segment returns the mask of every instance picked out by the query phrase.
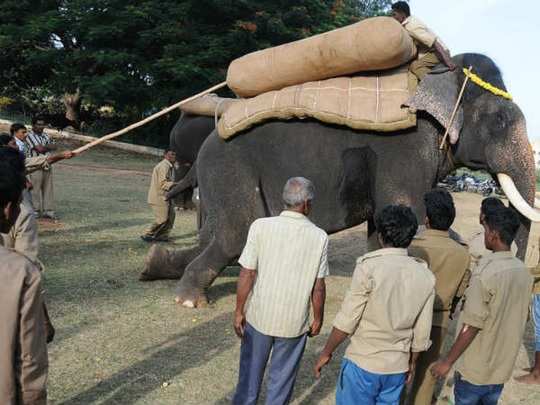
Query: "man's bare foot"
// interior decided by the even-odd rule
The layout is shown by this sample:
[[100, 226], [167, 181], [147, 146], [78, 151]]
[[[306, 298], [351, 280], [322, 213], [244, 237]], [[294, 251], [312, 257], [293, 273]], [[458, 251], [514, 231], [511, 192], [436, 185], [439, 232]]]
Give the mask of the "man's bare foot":
[[540, 385], [540, 372], [534, 372], [534, 371], [530, 373], [519, 377], [516, 377], [515, 380], [520, 383], [527, 384], [536, 385]]

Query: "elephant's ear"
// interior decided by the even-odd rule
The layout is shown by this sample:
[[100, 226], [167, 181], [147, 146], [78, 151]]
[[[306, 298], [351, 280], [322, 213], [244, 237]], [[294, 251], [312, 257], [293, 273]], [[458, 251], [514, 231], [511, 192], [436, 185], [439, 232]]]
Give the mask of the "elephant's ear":
[[[425, 111], [435, 118], [440, 124], [447, 128], [459, 93], [458, 75], [454, 72], [449, 71], [441, 74], [429, 74], [420, 82], [416, 92], [405, 104], [414, 110], [421, 110]], [[449, 131], [449, 137], [451, 144], [456, 144], [463, 124], [463, 111], [460, 105], [457, 111], [453, 122]]]

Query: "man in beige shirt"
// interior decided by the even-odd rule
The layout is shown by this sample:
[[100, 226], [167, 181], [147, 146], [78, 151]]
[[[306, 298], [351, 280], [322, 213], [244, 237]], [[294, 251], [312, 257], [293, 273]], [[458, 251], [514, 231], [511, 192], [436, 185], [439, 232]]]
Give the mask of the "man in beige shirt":
[[14, 225], [8, 233], [2, 233], [3, 243], [6, 248], [13, 249], [21, 253], [35, 263], [39, 263], [38, 258], [39, 245], [38, 238], [38, 228], [37, 221], [34, 214], [33, 209], [28, 203], [23, 200], [20, 205], [20, 213]]
[[[533, 367], [529, 369], [527, 374], [514, 378], [520, 383], [536, 385], [540, 385], [540, 263], [534, 268], [530, 269], [530, 272], [534, 280], [533, 293], [533, 301], [531, 310], [534, 323], [535, 345], [535, 358]], [[539, 250], [540, 248], [540, 242], [539, 244]]]
[[409, 248], [409, 255], [425, 260], [435, 276], [436, 282], [435, 288], [436, 294], [431, 334], [432, 345], [428, 351], [420, 354], [417, 364], [410, 397], [415, 405], [431, 405], [436, 384], [436, 380], [429, 372], [429, 368], [439, 357], [447, 333], [452, 303], [462, 296], [469, 278], [467, 275], [470, 259], [467, 249], [450, 238], [449, 230], [455, 218], [456, 212], [452, 197], [448, 191], [441, 189], [437, 189], [427, 193], [424, 197], [426, 216], [425, 222], [426, 230], [414, 239]]
[[[38, 236], [38, 226], [29, 194], [25, 186], [23, 193], [23, 198], [20, 207], [20, 214], [10, 232], [2, 235], [6, 247], [14, 249], [23, 254], [35, 263], [39, 263], [38, 258], [38, 251], [39, 247]], [[67, 151], [53, 155], [43, 155], [24, 159], [25, 169], [26, 175], [49, 166], [49, 165], [64, 159], [69, 159], [73, 157], [73, 152]], [[22, 153], [19, 144], [15, 143], [15, 137], [7, 134], [0, 134], [0, 147], [10, 147]], [[12, 131], [14, 127], [18, 133], [23, 133], [22, 124], [12, 124]]]
[[496, 404], [502, 392], [504, 384], [511, 376], [522, 340], [530, 303], [533, 280], [523, 263], [510, 252], [510, 247], [519, 227], [519, 220], [517, 214], [509, 208], [502, 207], [486, 213], [483, 222], [486, 248], [494, 252], [482, 259], [472, 276], [470, 285], [466, 292], [463, 312], [460, 319], [463, 325], [457, 339], [446, 358], [436, 363], [431, 370], [434, 376], [444, 378], [457, 360], [454, 393], [456, 404]]
[[[313, 224], [308, 218], [314, 196], [314, 185], [306, 178], [296, 177], [288, 180], [283, 191], [284, 211], [276, 217], [258, 219], [251, 225], [245, 247], [238, 261], [242, 267], [238, 282], [234, 329], [238, 336], [242, 339], [238, 382], [233, 400], [234, 405], [256, 404], [267, 363], [271, 353], [266, 404], [286, 404], [290, 401], [296, 376], [308, 336], [315, 336], [319, 334], [323, 321], [325, 294], [325, 277], [329, 275], [327, 258], [328, 236], [324, 231]], [[313, 319], [310, 324], [310, 302], [313, 309]]]
[[[30, 180], [32, 183], [32, 202], [37, 215], [45, 218], [56, 219], [56, 215], [54, 209], [54, 197], [53, 174], [52, 166], [47, 166], [30, 173]], [[25, 154], [27, 158], [46, 157], [57, 148], [54, 141], [49, 135], [44, 132], [46, 126], [46, 122], [42, 116], [35, 116], [32, 121], [32, 129], [28, 134], [25, 140], [27, 146]]]
[[448, 49], [440, 39], [419, 19], [411, 15], [408, 3], [403, 1], [398, 1], [392, 5], [392, 15], [396, 20], [402, 24], [412, 38], [417, 48], [418, 52], [417, 59], [411, 63], [410, 70], [420, 81], [437, 65], [442, 62], [451, 70], [455, 70], [456, 66], [452, 61]]
[[349, 337], [350, 342], [345, 354], [336, 391], [336, 401], [337, 405], [362, 404], [397, 404], [409, 372], [413, 371], [418, 353], [425, 351], [429, 348], [435, 290], [435, 278], [423, 260], [408, 256], [407, 249], [417, 230], [417, 220], [411, 209], [404, 206], [387, 206], [378, 216], [376, 222], [377, 233], [382, 249], [366, 254], [357, 261], [350, 288], [336, 317], [331, 334], [315, 366], [315, 373], [318, 378], [321, 370], [330, 360], [335, 349]]
[[[473, 272], [482, 258], [487, 255], [491, 254], [491, 251], [486, 248], [484, 240], [485, 238], [485, 233], [483, 227], [482, 230], [475, 233], [467, 243], [468, 248], [471, 258], [471, 264], [470, 268]], [[504, 203], [500, 199], [493, 197], [489, 197], [482, 200], [479, 218], [480, 225], [482, 225], [485, 215], [490, 211], [505, 207]], [[512, 241], [511, 252], [515, 255], [517, 252], [517, 245]]]
[[166, 193], [174, 186], [174, 164], [176, 160], [176, 155], [174, 151], [170, 150], [166, 150], [163, 159], [153, 170], [148, 196], [148, 202], [154, 213], [155, 221], [140, 238], [147, 242], [160, 241], [168, 241], [169, 235], [174, 225], [175, 217], [174, 204], [166, 199]]
[[[19, 253], [0, 246], [0, 403], [9, 405], [24, 404], [46, 404], [46, 385], [48, 369], [46, 338], [40, 271], [32, 262]], [[0, 151], [0, 232], [7, 233], [14, 224], [19, 213], [19, 206], [25, 183], [23, 158], [16, 150], [3, 147]]]

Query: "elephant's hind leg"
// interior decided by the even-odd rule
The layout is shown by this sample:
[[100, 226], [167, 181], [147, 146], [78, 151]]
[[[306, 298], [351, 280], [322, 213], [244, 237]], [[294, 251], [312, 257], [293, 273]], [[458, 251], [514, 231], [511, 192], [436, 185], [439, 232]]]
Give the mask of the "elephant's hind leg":
[[159, 244], [154, 244], [149, 250], [145, 259], [144, 268], [139, 277], [139, 281], [150, 281], [162, 279], [179, 279], [183, 276], [186, 266], [201, 253], [202, 249], [200, 245], [192, 249], [175, 251], [167, 249]]

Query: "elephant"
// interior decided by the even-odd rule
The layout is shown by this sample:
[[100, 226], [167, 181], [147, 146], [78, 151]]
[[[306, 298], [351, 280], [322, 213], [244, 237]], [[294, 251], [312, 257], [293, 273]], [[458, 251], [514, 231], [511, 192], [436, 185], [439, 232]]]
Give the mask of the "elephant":
[[188, 307], [197, 307], [207, 304], [206, 291], [223, 268], [236, 260], [242, 251], [250, 224], [257, 218], [278, 215], [282, 209], [281, 196], [282, 187], [290, 177], [302, 176], [313, 181], [317, 191], [309, 219], [330, 234], [367, 222], [369, 238], [375, 236], [374, 217], [388, 204], [404, 204], [412, 207], [420, 222], [424, 217], [423, 195], [451, 172], [460, 167], [486, 171], [500, 180], [513, 209], [518, 211], [520, 226], [516, 239], [519, 257], [524, 259], [532, 220], [540, 220], [540, 214], [533, 208], [535, 192], [535, 169], [533, 155], [527, 136], [525, 119], [519, 107], [512, 101], [497, 95], [471, 82], [466, 87], [454, 121], [450, 128], [460, 135], [457, 142], [441, 150], [439, 145], [450, 115], [465, 77], [462, 67], [473, 66], [476, 74], [497, 88], [506, 90], [499, 68], [488, 56], [472, 53], [457, 55], [452, 59], [459, 69], [426, 78], [420, 83], [412, 104], [417, 108], [417, 125], [409, 129], [383, 134], [370, 131], [360, 131], [310, 120], [268, 121], [244, 132], [227, 141], [221, 139], [215, 131], [205, 140], [197, 157], [197, 178], [204, 217], [197, 247], [172, 252], [155, 244], [149, 251], [143, 272], [145, 279], [180, 278], [176, 293], [176, 301]]
[[215, 128], [215, 123], [214, 118], [203, 116], [188, 114], [183, 112], [175, 125], [171, 131], [170, 138], [169, 148], [176, 152], [177, 161], [178, 163], [175, 175], [178, 184], [170, 190], [167, 196], [170, 199], [174, 199], [177, 205], [187, 208], [191, 206], [191, 200], [193, 189], [196, 185], [196, 168], [195, 163], [197, 155], [204, 141]]

